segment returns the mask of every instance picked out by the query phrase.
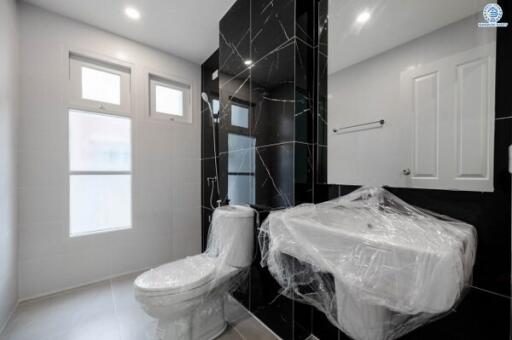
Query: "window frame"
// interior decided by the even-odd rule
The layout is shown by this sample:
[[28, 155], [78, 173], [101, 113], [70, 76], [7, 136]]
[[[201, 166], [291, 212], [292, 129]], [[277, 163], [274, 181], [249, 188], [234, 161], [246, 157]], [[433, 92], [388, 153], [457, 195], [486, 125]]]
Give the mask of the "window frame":
[[[66, 234], [68, 239], [77, 239], [88, 236], [135, 229], [134, 198], [134, 187], [135, 141], [135, 131], [132, 110], [134, 80], [132, 76], [132, 64], [106, 56], [83, 52], [78, 49], [65, 48], [65, 60], [67, 75], [67, 101], [65, 105], [66, 129], [66, 139], [67, 157], [66, 168], [67, 174], [66, 181], [67, 230]], [[129, 119], [130, 123], [130, 171], [71, 171], [70, 142], [70, 114], [73, 110], [93, 114], [103, 115]], [[122, 227], [106, 228], [84, 233], [71, 233], [71, 179], [72, 175], [130, 175], [130, 215], [131, 225]], [[77, 72], [82, 65], [88, 67], [115, 74], [122, 74], [121, 81], [121, 105], [110, 104], [81, 98], [81, 72]], [[72, 65], [73, 61], [77, 64]]]
[[[133, 121], [130, 117], [122, 115], [79, 109], [72, 108], [68, 108], [67, 121], [68, 119], [68, 132], [67, 136], [68, 142], [68, 158], [67, 167], [68, 173], [67, 177], [68, 181], [68, 197], [67, 201], [68, 209], [68, 237], [73, 238], [96, 234], [106, 233], [116, 231], [132, 229], [134, 222], [133, 199], [133, 149]], [[129, 170], [72, 170], [71, 167], [70, 128], [70, 120], [69, 118], [72, 111], [77, 111], [86, 114], [113, 117], [120, 119], [125, 119], [129, 121], [130, 125], [130, 166]], [[125, 226], [111, 227], [99, 229], [93, 231], [81, 233], [72, 233], [71, 228], [71, 180], [72, 176], [106, 176], [110, 175], [114, 176], [125, 175], [130, 176], [130, 226]]]
[[[241, 149], [229, 150], [228, 155], [227, 177], [228, 179], [228, 196], [229, 194], [229, 178], [232, 177], [237, 178], [244, 177], [248, 177], [250, 182], [255, 187], [251, 188], [250, 194], [252, 201], [250, 202], [235, 202], [235, 204], [256, 204], [256, 142], [256, 138], [247, 134], [242, 134], [235, 132], [228, 132], [228, 144], [230, 135], [243, 137], [252, 139], [254, 146], [250, 149]], [[233, 153], [237, 152], [250, 152], [253, 158], [253, 167], [252, 171], [231, 171], [229, 168], [229, 156]], [[232, 199], [231, 197], [228, 198]]]
[[[254, 140], [254, 148], [253, 152], [254, 160], [254, 168], [252, 172], [242, 171], [229, 171], [229, 163], [227, 164], [228, 189], [229, 191], [229, 177], [250, 177], [254, 187], [250, 197], [256, 202], [256, 169], [257, 165], [256, 158], [256, 138], [250, 134], [253, 124], [253, 120], [252, 110], [255, 104], [251, 104], [243, 100], [236, 98], [231, 98], [228, 111], [229, 115], [228, 123], [225, 127], [227, 132], [226, 146], [230, 154], [229, 145], [229, 135], [236, 135], [255, 139]], [[246, 108], [248, 111], [248, 127], [244, 127], [232, 124], [232, 107], [235, 106]], [[234, 150], [234, 152], [241, 152], [244, 150]], [[244, 203], [252, 203], [250, 202], [241, 202]], [[229, 156], [227, 161], [229, 162]], [[213, 98], [216, 99], [221, 99], [217, 98]]]
[[[68, 54], [69, 76], [69, 105], [84, 110], [97, 111], [107, 113], [118, 113], [126, 115], [131, 115], [132, 89], [131, 68], [125, 65], [114, 63], [114, 62], [86, 56], [71, 52]], [[84, 67], [99, 71], [120, 76], [120, 105], [110, 103], [82, 98], [82, 67]]]
[[[192, 87], [191, 85], [176, 79], [169, 77], [165, 77], [152, 73], [148, 73], [149, 116], [154, 119], [183, 123], [192, 123]], [[183, 93], [183, 116], [160, 112], [156, 111], [156, 86], [160, 86], [180, 91]]]

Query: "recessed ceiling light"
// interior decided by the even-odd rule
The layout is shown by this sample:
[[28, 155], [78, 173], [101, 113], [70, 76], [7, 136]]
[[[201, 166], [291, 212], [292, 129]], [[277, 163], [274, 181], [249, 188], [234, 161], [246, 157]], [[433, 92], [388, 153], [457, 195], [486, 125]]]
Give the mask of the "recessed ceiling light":
[[370, 12], [366, 11], [364, 11], [357, 16], [356, 21], [358, 23], [362, 24], [366, 22], [370, 19], [371, 15]]
[[248, 66], [252, 65], [253, 61], [252, 63], [252, 60], [248, 59], [249, 60], [246, 60], [245, 59], [244, 64]]
[[129, 18], [135, 20], [136, 20], [140, 19], [141, 15], [139, 11], [136, 8], [132, 7], [126, 7], [125, 10], [125, 15]]

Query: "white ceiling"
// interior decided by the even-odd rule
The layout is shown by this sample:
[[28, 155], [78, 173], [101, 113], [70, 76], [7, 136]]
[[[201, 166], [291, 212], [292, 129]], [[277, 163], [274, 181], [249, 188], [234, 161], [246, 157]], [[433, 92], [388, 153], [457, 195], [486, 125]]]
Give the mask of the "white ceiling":
[[[236, 0], [24, 0], [27, 2], [54, 12], [148, 45], [196, 63], [201, 63], [218, 48], [218, 22]], [[125, 6], [133, 6], [141, 12], [141, 18], [137, 21], [129, 20], [124, 13]]]
[[[490, 0], [329, 0], [329, 11], [328, 45], [329, 53], [329, 75], [344, 68], [369, 58], [447, 25], [482, 11], [483, 7]], [[371, 18], [364, 24], [355, 23], [357, 16], [364, 11], [371, 13]]]

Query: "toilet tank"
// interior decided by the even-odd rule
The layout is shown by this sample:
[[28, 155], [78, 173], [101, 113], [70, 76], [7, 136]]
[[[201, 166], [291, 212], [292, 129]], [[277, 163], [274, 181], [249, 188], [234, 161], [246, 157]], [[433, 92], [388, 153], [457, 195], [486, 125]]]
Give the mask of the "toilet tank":
[[206, 253], [211, 256], [218, 257], [223, 264], [238, 268], [247, 267], [252, 263], [254, 247], [254, 218], [255, 212], [251, 207], [236, 205], [229, 205], [216, 208], [213, 215]]

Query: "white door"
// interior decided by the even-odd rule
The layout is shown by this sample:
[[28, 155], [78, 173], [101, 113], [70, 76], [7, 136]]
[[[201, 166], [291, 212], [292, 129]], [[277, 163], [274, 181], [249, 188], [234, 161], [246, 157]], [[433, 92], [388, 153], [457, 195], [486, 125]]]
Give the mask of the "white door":
[[480, 47], [421, 66], [401, 73], [401, 88], [402, 116], [409, 132], [410, 149], [407, 186], [425, 188], [482, 191], [493, 191], [493, 161], [494, 119], [495, 44]]

